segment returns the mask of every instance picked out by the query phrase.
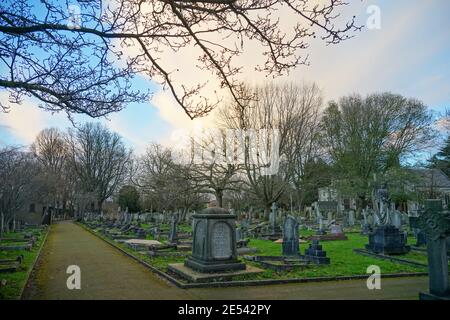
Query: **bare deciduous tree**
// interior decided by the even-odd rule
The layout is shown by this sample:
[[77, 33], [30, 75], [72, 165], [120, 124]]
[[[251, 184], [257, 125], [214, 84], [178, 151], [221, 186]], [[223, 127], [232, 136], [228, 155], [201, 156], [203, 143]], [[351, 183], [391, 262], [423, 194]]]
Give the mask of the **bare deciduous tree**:
[[19, 211], [29, 198], [34, 186], [34, 183], [37, 172], [37, 166], [31, 154], [22, 151], [18, 148], [9, 147], [0, 150], [0, 213], [3, 219], [0, 234], [4, 231], [4, 228], [8, 229], [11, 222], [14, 218], [17, 211]]
[[192, 137], [192, 151], [189, 166], [190, 179], [195, 180], [202, 193], [210, 194], [214, 194], [218, 207], [223, 207], [223, 199], [225, 191], [237, 191], [242, 182], [241, 175], [242, 165], [233, 161], [227, 153], [228, 149], [227, 143], [233, 144], [233, 141], [227, 141], [226, 131], [218, 129], [210, 129], [197, 136]]
[[[220, 110], [219, 122], [222, 127], [247, 130], [245, 160], [246, 182], [253, 193], [265, 208], [265, 215], [268, 216], [271, 204], [279, 199], [297, 174], [297, 179], [301, 179], [302, 167], [307, 160], [314, 156], [314, 141], [317, 131], [318, 112], [321, 102], [320, 92], [315, 85], [297, 86], [293, 84], [286, 84], [282, 85], [268, 85], [251, 89], [256, 97], [256, 100], [243, 107], [235, 104], [231, 107], [227, 107]], [[256, 157], [256, 161], [251, 161], [250, 157], [249, 142], [250, 137], [248, 133], [252, 130], [262, 130], [278, 130], [278, 145], [275, 151], [274, 146], [275, 141], [270, 139], [270, 132], [267, 138], [259, 137], [259, 144], [270, 144], [267, 148], [273, 153], [277, 153], [280, 162], [278, 171], [274, 174], [265, 174], [268, 165], [266, 161], [262, 161], [266, 158], [259, 152]], [[276, 155], [270, 155], [272, 161]]]
[[40, 188], [40, 201], [48, 204], [55, 208], [63, 209], [64, 214], [67, 207], [67, 203], [73, 193], [74, 182], [72, 173], [68, 164], [68, 148], [65, 134], [56, 128], [48, 128], [39, 132], [30, 148], [33, 154], [39, 163], [40, 171], [41, 186], [45, 185], [45, 188]]
[[[219, 80], [220, 87], [227, 89], [237, 104], [244, 104], [247, 98], [236, 76], [241, 72], [242, 66], [235, 64], [235, 58], [243, 52], [245, 45], [259, 45], [265, 61], [255, 68], [267, 74], [279, 75], [301, 64], [306, 64], [309, 39], [319, 37], [328, 44], [335, 44], [352, 36], [360, 27], [355, 24], [353, 16], [341, 27], [336, 26], [339, 8], [347, 4], [340, 0], [332, 0], [323, 4], [308, 0], [162, 0], [158, 1], [118, 0], [105, 2], [98, 0], [78, 1], [79, 7], [70, 7], [67, 1], [46, 0], [32, 2], [25, 0], [4, 0], [0, 5], [0, 61], [5, 72], [0, 79], [0, 87], [7, 89], [13, 102], [19, 102], [23, 94], [39, 99], [43, 107], [52, 111], [65, 111], [69, 113], [85, 113], [95, 118], [122, 109], [127, 102], [147, 100], [148, 93], [132, 89], [132, 79], [138, 74], [147, 76], [169, 89], [178, 103], [191, 118], [205, 115], [220, 101], [207, 95], [198, 95], [205, 83], [176, 83], [167, 62], [161, 60], [161, 54], [167, 51], [178, 52], [183, 48], [191, 46], [198, 49], [198, 68], [207, 70]], [[282, 26], [280, 19], [293, 22], [289, 27]]]
[[138, 159], [132, 181], [140, 189], [144, 196], [145, 202], [151, 207], [146, 209], [161, 210], [165, 209], [176, 210], [181, 210], [181, 219], [186, 214], [187, 210], [197, 206], [199, 202], [203, 200], [201, 196], [200, 187], [195, 179], [191, 179], [191, 173], [189, 167], [175, 161], [173, 151], [159, 144], [151, 143], [147, 149], [144, 155]]
[[99, 212], [101, 212], [103, 203], [107, 198], [111, 197], [125, 179], [127, 174], [128, 167], [130, 159], [130, 153], [124, 145], [121, 138], [117, 133], [113, 133], [104, 126], [97, 123], [87, 123], [77, 129], [73, 129], [69, 130], [67, 142], [69, 147], [69, 160], [78, 180], [80, 189], [86, 194], [95, 194]]

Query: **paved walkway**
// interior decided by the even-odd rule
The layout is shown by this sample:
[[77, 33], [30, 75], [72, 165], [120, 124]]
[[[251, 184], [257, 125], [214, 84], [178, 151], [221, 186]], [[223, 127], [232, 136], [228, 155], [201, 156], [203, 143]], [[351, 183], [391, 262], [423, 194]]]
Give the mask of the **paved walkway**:
[[[382, 279], [382, 290], [367, 290], [365, 280], [296, 284], [244, 287], [190, 289], [186, 290], [180, 289], [160, 278], [143, 266], [77, 225], [69, 222], [63, 222], [53, 225], [42, 253], [41, 259], [24, 294], [24, 299], [229, 299], [233, 300], [240, 299], [417, 299], [419, 291], [427, 289], [427, 277], [421, 277], [389, 279]], [[67, 277], [66, 270], [69, 265], [78, 265], [81, 270], [81, 290], [69, 290], [66, 285]]]

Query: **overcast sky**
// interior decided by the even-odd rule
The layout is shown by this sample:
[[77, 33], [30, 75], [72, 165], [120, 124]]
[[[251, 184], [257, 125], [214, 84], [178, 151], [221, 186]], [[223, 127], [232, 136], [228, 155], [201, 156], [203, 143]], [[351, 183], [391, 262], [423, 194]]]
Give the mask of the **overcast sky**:
[[[310, 65], [300, 67], [278, 81], [316, 82], [323, 91], [325, 100], [337, 99], [341, 96], [356, 93], [364, 95], [376, 92], [389, 91], [422, 100], [432, 109], [439, 112], [450, 105], [450, 20], [448, 16], [450, 9], [450, 0], [400, 0], [372, 1], [350, 0], [350, 5], [342, 12], [343, 16], [356, 15], [359, 22], [365, 23], [369, 15], [366, 9], [371, 5], [376, 5], [380, 8], [381, 18], [381, 30], [364, 30], [351, 39], [337, 45], [326, 46], [320, 41], [313, 42], [308, 50]], [[160, 91], [158, 86], [147, 79], [140, 79], [137, 83], [137, 87], [150, 88], [156, 93], [149, 103], [131, 104], [123, 111], [110, 115], [107, 119], [93, 120], [103, 122], [109, 127], [123, 136], [128, 145], [140, 153], [150, 141], [169, 143], [174, 131], [184, 128], [192, 127], [193, 123], [174, 103], [170, 95]], [[0, 113], [0, 144], [29, 145], [39, 131], [47, 127], [58, 127], [63, 129], [71, 125], [64, 114], [54, 114], [38, 109], [36, 100], [26, 99], [22, 105], [13, 107], [9, 114]], [[192, 65], [189, 55], [177, 56], [177, 61], [182, 64]], [[249, 50], [249, 54], [242, 61], [249, 64], [257, 53]], [[245, 80], [253, 81], [256, 76], [252, 73], [242, 75]], [[75, 119], [79, 122], [93, 121], [87, 117], [80, 116]], [[0, 100], [4, 101], [8, 96], [6, 92], [0, 90]], [[183, 80], [188, 81], [192, 74], [186, 74]]]

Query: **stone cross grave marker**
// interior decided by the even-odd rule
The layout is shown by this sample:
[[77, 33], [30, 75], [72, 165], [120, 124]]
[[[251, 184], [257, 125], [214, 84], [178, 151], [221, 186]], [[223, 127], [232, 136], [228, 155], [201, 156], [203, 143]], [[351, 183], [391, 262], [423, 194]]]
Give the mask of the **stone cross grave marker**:
[[176, 238], [177, 236], [177, 227], [178, 217], [178, 213], [174, 213], [171, 218], [171, 222], [169, 236], [169, 243], [174, 243], [178, 240]]
[[450, 299], [450, 289], [448, 273], [447, 246], [446, 239], [450, 234], [450, 217], [449, 212], [442, 210], [442, 200], [426, 200], [424, 210], [419, 217], [413, 219], [411, 216], [411, 221], [412, 227], [417, 227], [425, 233], [427, 242], [429, 277], [429, 293], [420, 292], [420, 299]]
[[270, 217], [269, 215], [270, 228], [273, 233], [275, 232], [276, 226], [276, 225], [277, 207], [276, 202], [273, 202], [271, 208]]

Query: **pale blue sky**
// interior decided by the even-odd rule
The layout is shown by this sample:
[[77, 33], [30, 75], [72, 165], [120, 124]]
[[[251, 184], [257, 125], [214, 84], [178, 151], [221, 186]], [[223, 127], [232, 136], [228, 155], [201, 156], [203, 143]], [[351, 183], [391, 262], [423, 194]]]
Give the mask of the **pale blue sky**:
[[[364, 30], [354, 38], [338, 45], [326, 46], [319, 42], [311, 44], [309, 52], [311, 66], [302, 66], [281, 80], [300, 81], [315, 81], [322, 88], [326, 100], [336, 99], [343, 95], [354, 93], [368, 94], [374, 92], [389, 91], [422, 100], [434, 110], [441, 111], [446, 107], [450, 107], [450, 20], [447, 16], [450, 12], [450, 0], [417, 0], [351, 1], [343, 13], [344, 17], [348, 13], [355, 14], [361, 23], [365, 23], [368, 16], [366, 12], [367, 7], [373, 3], [381, 8], [381, 30]], [[147, 144], [152, 141], [166, 141], [173, 131], [189, 121], [182, 111], [165, 112], [169, 106], [164, 105], [164, 99], [159, 99], [149, 103], [131, 104], [122, 111], [111, 115], [108, 119], [94, 120], [103, 122], [123, 136], [126, 142], [138, 152], [142, 152]], [[30, 143], [37, 132], [43, 128], [53, 126], [65, 128], [71, 125], [63, 114], [52, 115], [36, 107], [37, 102], [28, 98], [22, 106], [15, 106], [9, 114], [0, 114], [0, 144], [13, 144], [26, 145]], [[157, 93], [160, 88], [149, 80], [141, 78], [135, 81], [135, 88], [150, 88]], [[80, 122], [91, 120], [79, 115], [76, 120]], [[0, 91], [0, 99], [6, 99], [7, 95]]]

